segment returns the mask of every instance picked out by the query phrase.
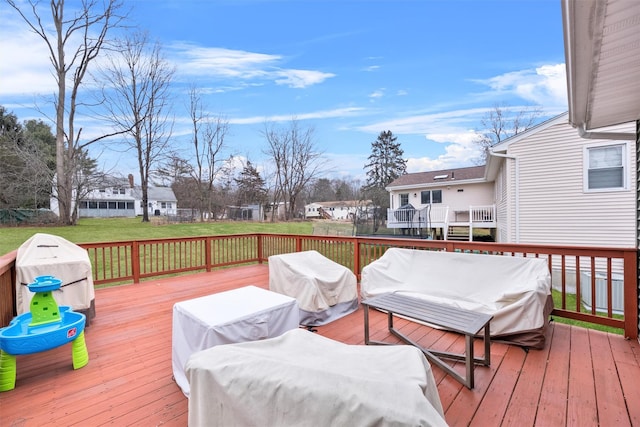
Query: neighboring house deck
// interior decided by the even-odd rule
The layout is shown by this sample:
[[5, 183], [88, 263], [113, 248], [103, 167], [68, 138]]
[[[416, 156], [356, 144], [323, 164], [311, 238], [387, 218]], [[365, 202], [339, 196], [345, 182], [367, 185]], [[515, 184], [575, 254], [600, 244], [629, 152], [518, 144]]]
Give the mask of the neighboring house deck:
[[[16, 389], [0, 394], [0, 425], [12, 426], [67, 425], [160, 425], [187, 426], [188, 400], [172, 379], [171, 350], [172, 307], [176, 302], [248, 285], [268, 288], [268, 266], [254, 265], [150, 281], [138, 284], [96, 290], [96, 317], [86, 331], [86, 342], [90, 357], [89, 365], [75, 372], [71, 366], [71, 350], [69, 345], [43, 353], [18, 357]], [[453, 427], [473, 425], [484, 426], [632, 426], [640, 424], [640, 346], [636, 340], [626, 340], [620, 336], [552, 322], [547, 335], [548, 343], [544, 350], [526, 352], [518, 347], [497, 343], [491, 345], [491, 367], [475, 367], [475, 389], [469, 390], [434, 365], [433, 370], [448, 424]], [[423, 345], [458, 351], [464, 349], [464, 339], [456, 334], [448, 333], [398, 319], [395, 325]], [[363, 311], [361, 307], [356, 312], [318, 329], [318, 334], [349, 344], [363, 344]], [[373, 311], [370, 316], [374, 339], [395, 339], [386, 333], [386, 315]]]
[[484, 165], [463, 168], [407, 174], [399, 177], [386, 187], [390, 198], [390, 207], [387, 212], [387, 228], [400, 229], [411, 234], [423, 234], [421, 230], [426, 230], [426, 234], [446, 240], [454, 227], [467, 228], [466, 239], [470, 240], [473, 235], [473, 228], [495, 229], [497, 225], [493, 184], [491, 177], [487, 177]]

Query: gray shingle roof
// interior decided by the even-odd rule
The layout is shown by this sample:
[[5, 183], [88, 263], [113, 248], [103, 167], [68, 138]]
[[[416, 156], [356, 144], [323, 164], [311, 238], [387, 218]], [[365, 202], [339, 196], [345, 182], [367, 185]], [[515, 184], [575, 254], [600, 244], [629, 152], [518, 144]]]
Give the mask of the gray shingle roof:
[[387, 188], [399, 187], [415, 185], [430, 184], [434, 184], [453, 181], [458, 182], [468, 180], [475, 180], [484, 178], [485, 166], [480, 166], [424, 172], [406, 174], [399, 177], [388, 185]]

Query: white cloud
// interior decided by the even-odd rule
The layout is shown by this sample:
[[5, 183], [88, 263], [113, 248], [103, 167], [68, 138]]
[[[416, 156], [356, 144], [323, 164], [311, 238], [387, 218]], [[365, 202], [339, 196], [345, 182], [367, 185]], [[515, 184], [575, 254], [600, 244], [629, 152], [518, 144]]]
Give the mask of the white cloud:
[[376, 99], [381, 98], [384, 96], [385, 89], [383, 88], [376, 90], [369, 95], [370, 100], [373, 101]]
[[348, 107], [344, 108], [339, 108], [331, 110], [324, 110], [301, 114], [289, 115], [257, 116], [242, 118], [233, 118], [229, 119], [229, 123], [242, 125], [253, 124], [258, 124], [268, 122], [287, 122], [293, 119], [301, 120], [322, 119], [338, 118], [357, 115], [364, 111], [364, 109], [359, 107]]
[[474, 143], [473, 141], [478, 137], [478, 132], [471, 130], [461, 132], [445, 133], [439, 133], [427, 134], [425, 135], [426, 139], [440, 143], [454, 143], [466, 146], [470, 145]]
[[493, 98], [497, 98], [504, 97], [509, 95], [516, 96], [526, 101], [549, 108], [559, 108], [566, 109], [567, 102], [566, 71], [564, 64], [550, 64], [531, 69], [510, 72], [484, 80], [475, 80], [479, 83], [486, 85], [492, 90], [491, 94]]
[[407, 158], [407, 171], [410, 173], [465, 167], [472, 165], [473, 161], [481, 156], [480, 150], [472, 144], [465, 144], [451, 143], [446, 146], [444, 153], [434, 158], [427, 157]]
[[203, 47], [188, 43], [174, 43], [169, 49], [173, 60], [176, 64], [179, 75], [226, 79], [253, 80], [271, 80], [280, 85], [284, 85], [294, 88], [303, 88], [321, 83], [330, 78], [335, 77], [335, 74], [312, 70], [288, 69], [278, 67], [279, 63], [283, 60], [282, 56], [213, 47]]
[[389, 129], [395, 134], [436, 134], [467, 133], [469, 128], [475, 126], [479, 120], [492, 107], [484, 107], [482, 108], [464, 109], [447, 111], [440, 113], [432, 113], [408, 115], [387, 120], [380, 121], [358, 127], [358, 130], [374, 134], [378, 134], [381, 129]]
[[7, 16], [3, 16], [3, 23], [0, 27], [0, 38], [2, 42], [2, 59], [0, 63], [0, 95], [27, 95], [53, 93], [56, 89], [56, 83], [51, 71], [51, 64], [49, 60], [49, 53], [43, 40], [35, 34], [25, 29], [23, 24], [14, 17], [10, 20]]
[[279, 76], [275, 79], [276, 84], [288, 86], [292, 88], [303, 88], [321, 83], [327, 79], [335, 76], [335, 74], [309, 70], [300, 70], [288, 69], [278, 71], [271, 73], [275, 76]]

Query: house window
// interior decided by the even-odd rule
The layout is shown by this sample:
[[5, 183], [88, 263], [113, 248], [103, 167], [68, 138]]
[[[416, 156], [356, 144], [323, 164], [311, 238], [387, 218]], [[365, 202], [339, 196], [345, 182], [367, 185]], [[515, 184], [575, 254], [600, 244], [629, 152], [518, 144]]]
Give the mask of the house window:
[[586, 148], [587, 161], [586, 182], [587, 191], [593, 190], [620, 189], [625, 189], [625, 162], [626, 164], [624, 144], [601, 146]]
[[119, 190], [119, 194], [123, 195], [125, 194], [125, 190], [124, 188], [120, 188]]
[[116, 209], [117, 207], [117, 202], [111, 201], [109, 201], [108, 204], [108, 208], [111, 209]]
[[408, 204], [409, 202], [409, 195], [408, 193], [404, 193], [399, 195], [400, 197], [400, 206], [403, 206]]
[[165, 202], [161, 202], [160, 204], [162, 209], [166, 209], [167, 207], [167, 203]]
[[421, 192], [421, 203], [424, 204], [429, 204], [442, 203], [442, 190], [427, 190]]

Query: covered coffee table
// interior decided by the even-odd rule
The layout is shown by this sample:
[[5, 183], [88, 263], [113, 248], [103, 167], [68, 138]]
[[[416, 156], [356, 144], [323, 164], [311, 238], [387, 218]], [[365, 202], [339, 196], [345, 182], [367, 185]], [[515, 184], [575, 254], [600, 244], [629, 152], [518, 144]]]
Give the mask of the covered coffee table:
[[187, 397], [189, 393], [189, 384], [184, 372], [184, 367], [191, 354], [217, 345], [259, 340], [278, 336], [289, 330], [299, 327], [298, 307], [295, 299], [254, 286], [248, 286], [242, 288], [176, 303], [173, 308], [172, 349], [172, 360], [173, 374], [176, 382]]

